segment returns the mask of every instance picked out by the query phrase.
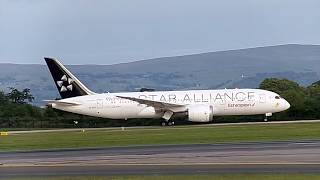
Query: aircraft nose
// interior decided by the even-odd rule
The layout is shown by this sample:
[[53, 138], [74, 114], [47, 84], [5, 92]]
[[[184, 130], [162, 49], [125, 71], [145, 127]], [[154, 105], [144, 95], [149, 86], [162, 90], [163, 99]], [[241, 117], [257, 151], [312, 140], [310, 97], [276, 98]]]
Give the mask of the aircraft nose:
[[285, 110], [289, 109], [291, 105], [290, 104], [287, 100], [283, 100], [286, 101], [284, 103], [285, 105], [284, 106]]

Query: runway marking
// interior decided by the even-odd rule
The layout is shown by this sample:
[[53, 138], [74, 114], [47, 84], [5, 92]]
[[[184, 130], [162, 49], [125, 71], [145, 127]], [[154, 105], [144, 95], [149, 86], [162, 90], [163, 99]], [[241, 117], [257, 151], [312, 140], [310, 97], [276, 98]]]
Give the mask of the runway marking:
[[314, 142], [294, 142], [296, 143], [292, 143], [290, 144], [303, 145], [312, 145], [312, 146], [316, 145], [320, 145], [320, 143]]

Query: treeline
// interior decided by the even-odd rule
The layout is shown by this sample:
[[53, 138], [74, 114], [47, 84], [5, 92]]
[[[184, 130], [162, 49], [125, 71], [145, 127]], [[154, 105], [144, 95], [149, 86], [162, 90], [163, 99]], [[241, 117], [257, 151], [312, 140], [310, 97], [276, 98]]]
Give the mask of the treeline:
[[285, 79], [281, 79], [271, 78], [269, 79], [265, 79], [260, 85], [260, 89], [264, 89], [269, 90], [275, 92], [279, 94], [288, 101], [291, 105], [290, 109], [286, 111], [279, 113], [274, 114], [273, 119], [278, 119], [276, 120], [283, 119], [293, 120], [302, 119], [320, 119], [320, 80], [314, 83], [307, 87], [301, 87], [298, 83]]
[[143, 121], [133, 120], [129, 121], [121, 120], [114, 120], [99, 118], [85, 116], [61, 111], [50, 108], [41, 108], [30, 104], [34, 99], [33, 95], [30, 93], [30, 89], [24, 89], [21, 91], [17, 89], [13, 88], [9, 88], [10, 91], [7, 94], [0, 90], [0, 129], [3, 128], [60, 128], [93, 127], [102, 127], [125, 126], [146, 125], [150, 125], [155, 124], [155, 120], [147, 121]]
[[[126, 120], [114, 120], [78, 115], [48, 108], [39, 108], [30, 104], [34, 99], [33, 95], [30, 93], [30, 89], [24, 89], [21, 91], [14, 88], [10, 88], [8, 93], [0, 92], [0, 128], [41, 128], [84, 127], [105, 127], [120, 126], [159, 125], [160, 121], [159, 119], [150, 120], [150, 119], [143, 120], [139, 119]], [[298, 83], [285, 79], [268, 78], [264, 80], [260, 85], [260, 89], [270, 90], [279, 94], [291, 103], [291, 108], [284, 112], [274, 114], [269, 120], [285, 120], [308, 119], [320, 119], [320, 81], [314, 83], [307, 87], [301, 87]], [[257, 116], [237, 116], [215, 117], [214, 122], [232, 122], [255, 121], [263, 121], [264, 117], [262, 114]], [[177, 124], [190, 124], [190, 122], [181, 119], [176, 121]]]

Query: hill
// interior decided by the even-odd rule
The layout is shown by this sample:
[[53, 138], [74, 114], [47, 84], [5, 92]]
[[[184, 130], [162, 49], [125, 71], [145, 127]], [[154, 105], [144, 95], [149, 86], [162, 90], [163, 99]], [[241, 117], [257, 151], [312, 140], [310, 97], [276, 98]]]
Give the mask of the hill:
[[[159, 90], [200, 89], [233, 88], [252, 88], [257, 87], [262, 80], [269, 77], [285, 78], [296, 81], [305, 86], [319, 80], [320, 72], [320, 45], [298, 45], [290, 44], [284, 45], [263, 47], [235, 50], [223, 51], [173, 57], [166, 57], [112, 65], [73, 65], [67, 66], [81, 81], [94, 91], [99, 92], [135, 91], [142, 87], [154, 88]], [[59, 96], [47, 67], [44, 65], [32, 64], [28, 65], [16, 64], [0, 64], [0, 89], [4, 90], [8, 87], [29, 88], [36, 98], [36, 104], [38, 104], [44, 99], [52, 99]]]

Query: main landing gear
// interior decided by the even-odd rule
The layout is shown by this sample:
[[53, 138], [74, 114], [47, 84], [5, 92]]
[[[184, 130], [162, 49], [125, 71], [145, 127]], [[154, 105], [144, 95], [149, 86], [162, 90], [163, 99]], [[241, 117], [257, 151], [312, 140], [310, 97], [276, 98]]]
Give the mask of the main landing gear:
[[170, 119], [172, 117], [173, 113], [172, 111], [167, 111], [163, 114], [162, 118], [164, 119], [161, 123], [162, 126], [168, 126], [166, 125], [170, 126], [172, 126], [176, 123], [174, 121]]
[[167, 120], [169, 121], [164, 120], [161, 122], [161, 126], [172, 126], [176, 123], [172, 120]]

